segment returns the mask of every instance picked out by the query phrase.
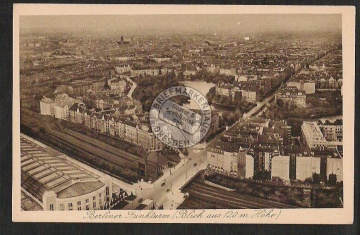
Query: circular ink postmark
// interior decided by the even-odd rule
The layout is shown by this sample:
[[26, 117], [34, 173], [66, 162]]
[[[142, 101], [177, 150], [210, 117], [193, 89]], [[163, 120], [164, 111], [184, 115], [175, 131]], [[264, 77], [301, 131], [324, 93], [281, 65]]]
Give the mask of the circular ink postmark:
[[[193, 88], [185, 86], [175, 86], [165, 90], [158, 95], [153, 102], [150, 111], [150, 124], [152, 128], [152, 131], [158, 139], [168, 146], [179, 148], [183, 148], [190, 147], [200, 142], [207, 134], [211, 125], [211, 109], [206, 98], [200, 92]], [[177, 96], [184, 96], [188, 97], [196, 102], [199, 108], [200, 109], [189, 109], [178, 104], [170, 99]]]

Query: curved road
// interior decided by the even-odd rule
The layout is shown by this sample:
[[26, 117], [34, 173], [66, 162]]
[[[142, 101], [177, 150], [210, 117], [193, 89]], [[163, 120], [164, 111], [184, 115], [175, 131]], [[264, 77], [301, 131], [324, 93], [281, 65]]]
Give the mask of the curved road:
[[130, 99], [133, 99], [132, 95], [137, 86], [137, 84], [132, 80], [131, 80], [129, 76], [125, 76], [125, 78], [126, 78], [128, 82], [132, 83], [132, 86], [130, 90], [127, 95]]

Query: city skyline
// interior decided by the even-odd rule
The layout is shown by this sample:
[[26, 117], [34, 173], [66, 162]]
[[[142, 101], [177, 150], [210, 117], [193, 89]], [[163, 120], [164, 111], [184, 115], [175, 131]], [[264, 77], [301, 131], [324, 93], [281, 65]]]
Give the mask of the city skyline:
[[38, 30], [49, 30], [63, 32], [85, 32], [104, 33], [108, 34], [115, 33], [122, 33], [131, 35], [150, 34], [175, 34], [184, 33], [207, 34], [240, 34], [268, 32], [295, 32], [310, 31], [325, 32], [330, 31], [341, 32], [341, 15], [336, 15], [290, 14], [274, 15], [276, 14], [260, 14], [248, 15], [250, 14], [210, 15], [170, 15], [110, 15], [76, 16], [72, 15], [66, 16], [20, 16], [20, 30], [31, 30], [35, 32]]

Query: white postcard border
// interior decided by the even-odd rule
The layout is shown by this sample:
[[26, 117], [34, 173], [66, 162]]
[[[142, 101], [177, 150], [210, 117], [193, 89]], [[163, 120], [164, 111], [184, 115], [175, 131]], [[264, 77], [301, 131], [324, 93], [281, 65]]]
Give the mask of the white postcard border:
[[[13, 221], [20, 222], [73, 222], [146, 223], [253, 223], [276, 224], [353, 224], [354, 202], [354, 118], [355, 96], [354, 92], [355, 78], [355, 7], [347, 6], [233, 6], [195, 5], [191, 6], [187, 5], [82, 5], [76, 4], [72, 5], [60, 4], [14, 4], [13, 47], [14, 60], [13, 67], [13, 176], [12, 196]], [[89, 219], [89, 211], [45, 211], [33, 212], [21, 210], [20, 187], [21, 183], [20, 160], [20, 115], [19, 72], [19, 15], [114, 15], [116, 14], [241, 14], [342, 14], [343, 69], [343, 115], [344, 135], [343, 139], [344, 147], [344, 156], [347, 160], [343, 162], [344, 172], [344, 208], [328, 209], [281, 209], [265, 210], [266, 214], [275, 215], [266, 217], [255, 216], [262, 210], [238, 210], [234, 209], [224, 210], [204, 210], [202, 218], [181, 218], [181, 210], [174, 210], [154, 211], [158, 214], [167, 214], [171, 218], [134, 218], [128, 214], [134, 212], [145, 217], [150, 211], [92, 211], [97, 215], [103, 215], [98, 218]], [[244, 214], [244, 218], [223, 218], [228, 211]], [[216, 214], [220, 214], [220, 218], [204, 218], [208, 215], [216, 216]], [[203, 210], [196, 210], [195, 213], [200, 214]], [[114, 218], [109, 218], [108, 213]]]

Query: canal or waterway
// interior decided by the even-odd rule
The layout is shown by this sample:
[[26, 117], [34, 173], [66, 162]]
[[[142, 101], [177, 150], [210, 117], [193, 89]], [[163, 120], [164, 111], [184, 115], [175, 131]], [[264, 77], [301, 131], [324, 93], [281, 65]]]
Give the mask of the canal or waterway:
[[[205, 96], [211, 88], [215, 86], [215, 84], [214, 83], [210, 83], [203, 81], [187, 81], [183, 82], [184, 85], [195, 89], [197, 90]], [[196, 102], [194, 100], [190, 100], [190, 103], [188, 104], [184, 104], [184, 107], [191, 109], [200, 109]], [[213, 105], [211, 106], [212, 110], [215, 110], [221, 113], [230, 109], [223, 108], [217, 105]]]
[[[182, 83], [186, 86], [193, 88], [197, 90], [204, 96], [206, 96], [206, 95], [210, 89], [211, 88], [215, 86], [215, 84], [213, 83], [208, 83], [204, 81], [185, 81]], [[188, 104], [184, 104], [185, 107], [191, 109], [200, 109], [197, 103], [192, 99], [190, 99], [190, 103]]]

